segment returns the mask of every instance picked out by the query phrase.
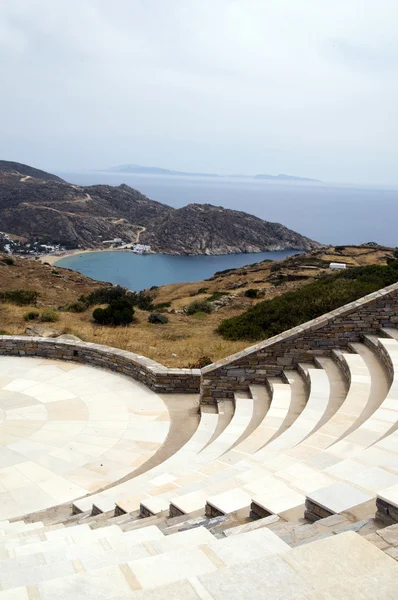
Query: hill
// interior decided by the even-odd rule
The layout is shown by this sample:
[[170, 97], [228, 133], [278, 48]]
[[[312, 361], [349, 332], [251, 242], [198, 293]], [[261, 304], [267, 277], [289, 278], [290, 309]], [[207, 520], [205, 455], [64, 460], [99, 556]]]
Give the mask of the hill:
[[[64, 333], [72, 333], [85, 340], [125, 349], [151, 358], [169, 366], [187, 366], [196, 363], [205, 356], [208, 360], [215, 361], [247, 347], [247, 339], [224, 339], [216, 330], [224, 320], [244, 314], [247, 310], [260, 305], [265, 300], [270, 300], [298, 290], [304, 290], [328, 274], [330, 261], [345, 262], [353, 268], [371, 265], [384, 265], [395, 258], [395, 249], [384, 247], [349, 246], [317, 249], [305, 254], [296, 255], [279, 262], [264, 261], [240, 268], [217, 273], [208, 280], [163, 286], [148, 291], [156, 308], [169, 318], [165, 326], [148, 323], [148, 312], [136, 308], [136, 322], [127, 327], [111, 327], [95, 325], [92, 318], [92, 308], [80, 313], [60, 310], [57, 322], [49, 325]], [[89, 294], [93, 289], [106, 287], [106, 284], [94, 281], [70, 270], [54, 267], [29, 259], [0, 255], [0, 292], [20, 289], [38, 292], [37, 309], [50, 308], [55, 309], [77, 301], [80, 296]], [[23, 316], [36, 306], [22, 306], [0, 301], [0, 329], [13, 334], [22, 334], [27, 326]], [[194, 303], [199, 303], [199, 311], [188, 315], [187, 308]], [[208, 313], [200, 310], [204, 302], [212, 306], [212, 312]], [[291, 307], [284, 312], [296, 312]]]
[[298, 249], [307, 250], [321, 245], [277, 223], [271, 223], [245, 213], [204, 204], [196, 204], [177, 209], [150, 199], [136, 190], [124, 184], [115, 187], [107, 185], [82, 186], [72, 185], [50, 174], [26, 166], [4, 161], [0, 165], [0, 230], [8, 234], [18, 235], [30, 241], [34, 239], [71, 248], [103, 248], [103, 241], [119, 238], [126, 244], [137, 243], [151, 244], [153, 251], [171, 254], [211, 254], [266, 251], [272, 249]]
[[0, 173], [6, 173], [16, 175], [22, 175], [28, 178], [31, 177], [38, 179], [42, 179], [47, 181], [51, 181], [64, 182], [61, 178], [57, 176], [24, 164], [19, 163], [10, 161], [0, 160]]

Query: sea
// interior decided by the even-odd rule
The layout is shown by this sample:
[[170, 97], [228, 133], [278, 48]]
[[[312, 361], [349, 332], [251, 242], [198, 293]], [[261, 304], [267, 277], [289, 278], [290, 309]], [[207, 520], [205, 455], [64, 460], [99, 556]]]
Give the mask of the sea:
[[[190, 203], [206, 203], [247, 212], [269, 221], [281, 223], [298, 232], [322, 243], [339, 245], [371, 242], [398, 247], [398, 188], [383, 186], [364, 186], [349, 184], [333, 184], [318, 182], [282, 181], [259, 180], [235, 177], [188, 177], [113, 173], [97, 171], [96, 172], [56, 173], [68, 182], [79, 185], [107, 184], [116, 186], [125, 183], [138, 190], [150, 198], [177, 208]], [[157, 285], [199, 280], [211, 276], [214, 272], [257, 262], [265, 259], [278, 260], [292, 253], [278, 252], [216, 256], [197, 256], [179, 257], [163, 255], [138, 256], [124, 252], [103, 252], [70, 256], [61, 260], [56, 264], [79, 271], [90, 277], [119, 284], [137, 290]]]

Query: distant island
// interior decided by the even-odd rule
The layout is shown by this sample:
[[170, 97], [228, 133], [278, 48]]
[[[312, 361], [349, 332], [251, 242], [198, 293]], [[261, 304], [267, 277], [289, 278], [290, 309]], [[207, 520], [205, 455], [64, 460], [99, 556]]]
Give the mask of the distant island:
[[226, 177], [263, 180], [280, 181], [293, 181], [316, 182], [320, 182], [320, 180], [311, 178], [301, 177], [284, 174], [273, 175], [265, 174], [248, 175], [240, 174], [236, 174], [222, 175], [214, 173], [188, 172], [172, 170], [158, 167], [151, 167], [134, 164], [126, 164], [112, 167], [101, 171], [105, 172], [127, 174], [142, 174], [155, 175], [178, 176], [185, 177], [189, 176], [194, 177], [210, 177], [221, 178]]

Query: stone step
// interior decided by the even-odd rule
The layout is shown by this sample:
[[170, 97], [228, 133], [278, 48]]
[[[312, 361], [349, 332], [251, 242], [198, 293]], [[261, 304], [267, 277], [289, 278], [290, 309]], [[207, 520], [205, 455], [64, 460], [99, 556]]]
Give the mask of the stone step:
[[196, 431], [189, 441], [177, 452], [161, 464], [131, 480], [115, 486], [99, 494], [93, 495], [73, 503], [74, 511], [86, 510], [93, 505], [94, 512], [106, 512], [114, 510], [117, 499], [122, 499], [119, 504], [118, 513], [129, 512], [139, 509], [140, 496], [135, 500], [136, 493], [141, 489], [143, 493], [149, 481], [158, 476], [159, 486], [167, 477], [168, 470], [174, 470], [178, 471], [181, 466], [195, 459], [201, 450], [207, 446], [217, 428], [218, 414], [202, 410], [199, 425]]
[[175, 572], [188, 556], [210, 556], [210, 564], [214, 564], [212, 557], [228, 566], [240, 563], [240, 553], [243, 549], [248, 559], [259, 557], [285, 550], [287, 546], [271, 532], [266, 530], [255, 531], [230, 539], [217, 540], [204, 528], [199, 527], [194, 529], [150, 540], [142, 544], [129, 545], [118, 540], [110, 550], [105, 550], [98, 545], [92, 544], [84, 548], [79, 546], [41, 555], [35, 555], [16, 560], [10, 559], [2, 563], [2, 588], [9, 589], [22, 585], [34, 585], [60, 577], [73, 574], [74, 570], [78, 565], [79, 570], [89, 571], [112, 567], [126, 563], [138, 573], [144, 574], [148, 569], [152, 570], [152, 577], [156, 579], [160, 571], [167, 565]]
[[[228, 459], [230, 453], [226, 453], [217, 463], [210, 464], [208, 468], [201, 468], [198, 476], [196, 485], [181, 486], [168, 495], [170, 503], [170, 515], [187, 514], [203, 509], [206, 503], [207, 495], [221, 493], [231, 487], [230, 479], [241, 470], [238, 463], [236, 469], [230, 467]], [[259, 429], [263, 444], [268, 440], [275, 438], [275, 426], [270, 430], [270, 424], [275, 425], [275, 414], [281, 415], [276, 420], [278, 431], [282, 437], [284, 433], [284, 424], [293, 405], [296, 411], [302, 400], [302, 378], [289, 372], [290, 384], [281, 383], [279, 379], [271, 378], [269, 382], [272, 393], [271, 407], [262, 422]], [[166, 503], [157, 498], [149, 500], [152, 511], [159, 509], [165, 510]], [[266, 450], [257, 444], [260, 448], [252, 457], [259, 455], [262, 460], [262, 453]], [[233, 462], [236, 462], [236, 455], [240, 449], [240, 444], [233, 452]], [[145, 509], [149, 503], [146, 499], [141, 502]], [[299, 418], [295, 415], [294, 422]], [[190, 493], [189, 488], [194, 489]], [[289, 420], [293, 420], [290, 415]]]
[[[339, 406], [326, 422], [314, 433], [308, 437], [299, 445], [294, 448], [288, 453], [291, 457], [303, 460], [310, 466], [322, 468], [323, 464], [319, 454], [346, 434], [357, 420], [368, 400], [371, 386], [370, 375], [362, 356], [351, 354], [335, 353], [335, 360], [341, 365], [339, 371], [334, 370], [329, 376], [331, 387], [331, 392], [337, 397]], [[350, 380], [348, 389], [346, 393], [341, 371], [345, 369]], [[326, 367], [326, 361], [322, 362]]]
[[33, 531], [41, 529], [44, 525], [41, 521], [29, 523], [25, 523], [24, 521], [17, 521], [13, 522], [3, 521], [0, 525], [0, 540], [1, 540], [11, 534], [22, 534]]
[[[246, 398], [244, 394], [235, 394], [235, 413], [230, 423], [218, 438], [198, 454], [197, 459], [180, 467], [180, 476], [169, 473], [165, 482], [169, 485], [170, 490], [159, 495], [159, 484], [157, 478], [149, 483], [148, 488], [140, 503], [141, 516], [145, 516], [169, 510], [170, 499], [184, 490], [195, 485], [195, 479], [200, 483], [206, 477], [200, 473], [200, 466], [210, 464], [211, 471], [213, 471], [212, 463], [218, 458], [226, 455], [235, 446], [239, 450], [239, 441], [245, 445], [245, 434], [253, 418], [254, 410], [253, 399]], [[117, 506], [125, 509], [125, 505], [118, 501]], [[155, 490], [150, 488], [155, 483]], [[195, 508], [188, 512], [195, 512]], [[194, 474], [190, 474], [194, 470]]]
[[[172, 598], [176, 600], [220, 600], [224, 598], [259, 598], [301, 600], [305, 597], [311, 600], [322, 598], [357, 598], [359, 589], [363, 600], [372, 600], [380, 595], [382, 589], [383, 598], [395, 598], [398, 566], [394, 560], [362, 537], [352, 532], [348, 532], [289, 549], [281, 542], [269, 537], [270, 531], [263, 529], [223, 540], [224, 544], [217, 540], [210, 545], [187, 549], [130, 561], [125, 565], [107, 567], [38, 582], [35, 590], [36, 598], [43, 600], [58, 598], [81, 600], [88, 598], [134, 598], [138, 600], [154, 600], [158, 598]], [[15, 587], [12, 595], [7, 591], [0, 592], [0, 600], [29, 599], [27, 587]], [[241, 547], [248, 559], [242, 561], [242, 554], [237, 547], [237, 542], [246, 535]], [[233, 541], [232, 545], [224, 543]]]

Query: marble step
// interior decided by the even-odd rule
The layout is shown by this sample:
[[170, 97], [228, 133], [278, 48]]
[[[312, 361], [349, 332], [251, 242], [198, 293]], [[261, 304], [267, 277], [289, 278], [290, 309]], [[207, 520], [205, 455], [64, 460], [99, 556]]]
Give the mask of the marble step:
[[20, 585], [34, 585], [60, 577], [73, 574], [75, 569], [88, 572], [102, 568], [108, 568], [126, 563], [133, 569], [136, 577], [145, 581], [146, 587], [151, 586], [151, 582], [162, 576], [167, 579], [178, 571], [182, 564], [187, 561], [191, 562], [196, 555], [199, 564], [208, 558], [210, 564], [214, 566], [214, 561], [228, 565], [239, 564], [242, 552], [250, 559], [285, 550], [287, 547], [278, 536], [267, 530], [253, 531], [234, 538], [217, 540], [205, 529], [200, 527], [133, 546], [116, 546], [110, 550], [101, 552], [93, 546], [83, 549], [75, 548], [73, 552], [45, 555], [50, 561], [45, 564], [37, 563], [37, 554], [28, 565], [20, 560], [15, 562], [15, 568], [11, 569], [8, 563], [3, 567], [2, 588], [9, 589]]
[[[223, 480], [233, 476], [234, 470], [228, 470], [230, 466], [228, 458], [231, 453], [233, 462], [240, 451], [240, 444], [235, 449], [227, 453], [218, 461], [207, 466], [199, 467], [199, 472], [191, 477], [187, 484], [182, 477], [173, 481], [173, 489], [168, 493], [154, 496], [146, 495], [140, 501], [141, 515], [154, 514], [168, 510], [171, 501], [173, 508], [178, 504], [173, 502], [180, 496], [187, 496], [188, 510], [178, 506], [177, 512], [170, 514], [191, 513], [204, 507], [205, 498], [201, 488], [214, 483], [212, 490], [221, 491], [225, 487]], [[261, 424], [262, 445], [256, 444], [261, 448], [264, 444], [275, 436], [275, 432], [282, 428], [293, 405], [293, 385], [301, 377], [290, 374], [291, 384], [284, 383], [278, 378], [270, 378], [269, 383], [272, 393], [271, 405]], [[239, 454], [242, 458], [248, 455]], [[192, 505], [195, 498], [196, 504]], [[279, 415], [277, 419], [274, 415]], [[274, 425], [271, 429], [270, 424]]]
[[[138, 538], [127, 534], [104, 546], [99, 539], [90, 543], [70, 545], [32, 554], [7, 559], [0, 562], [1, 573], [6, 573], [2, 579], [2, 587], [14, 587], [16, 583], [25, 577], [25, 584], [30, 585], [38, 581], [61, 576], [65, 568], [71, 570], [79, 560], [79, 567], [87, 571], [107, 566], [112, 566], [129, 561], [177, 550], [210, 543], [215, 539], [206, 528], [197, 528], [187, 531], [178, 533], [168, 536], [163, 536], [159, 530], [156, 535], [142, 535]], [[49, 567], [53, 567], [53, 571], [50, 575]]]
[[[37, 583], [34, 589], [36, 600], [52, 600], [57, 597], [64, 600], [111, 599], [159, 600], [164, 597], [176, 600], [213, 600], [251, 598], [266, 598], [270, 600], [317, 600], [329, 598], [340, 598], [370, 600], [381, 597], [392, 599], [396, 597], [396, 582], [398, 578], [398, 565], [392, 558], [357, 534], [350, 531], [293, 548], [277, 549], [277, 545], [258, 538], [250, 544], [248, 540], [244, 542], [239, 562], [235, 562], [235, 551], [224, 546], [216, 555], [213, 548], [197, 548], [131, 561], [124, 565], [103, 568]], [[27, 587], [17, 587], [12, 590], [0, 592], [0, 600], [31, 599]]]
[[[158, 554], [155, 545], [138, 545], [133, 551], [136, 558], [128, 559], [128, 554], [109, 552], [102, 558], [94, 555], [82, 557], [76, 561], [60, 560], [50, 565], [36, 565], [6, 571], [2, 580], [3, 589], [16, 588], [20, 585], [30, 586], [37, 585], [40, 594], [45, 583], [49, 584], [47, 590], [52, 589], [55, 597], [62, 597], [62, 588], [56, 586], [56, 582], [65, 585], [59, 579], [68, 576], [83, 578], [93, 572], [97, 578], [101, 578], [101, 572], [111, 572], [121, 564], [127, 564], [136, 581], [144, 588], [150, 588], [175, 581], [186, 576], [192, 576], [216, 570], [221, 567], [231, 566], [241, 563], [242, 551], [248, 561], [285, 551], [288, 547], [278, 536], [265, 529], [251, 532], [234, 537], [217, 540], [205, 529], [196, 529], [166, 537], [159, 541], [158, 550], [162, 551]], [[73, 570], [77, 568], [81, 572], [77, 575]]]
[[337, 441], [361, 424], [360, 416], [368, 405], [371, 392], [372, 380], [367, 366], [363, 358], [358, 354], [350, 354], [336, 353], [336, 359], [349, 373], [350, 380], [348, 390], [342, 402], [336, 411], [318, 430], [289, 452], [289, 456], [305, 461], [308, 465], [321, 468], [325, 463], [319, 455]]
[[190, 487], [198, 479], [204, 479], [198, 472], [200, 465], [210, 464], [218, 458], [224, 455], [242, 440], [243, 443], [245, 434], [253, 418], [254, 404], [252, 398], [247, 398], [243, 393], [235, 394], [235, 412], [230, 422], [220, 435], [190, 461], [180, 465], [178, 470], [166, 473], [149, 481], [143, 494], [139, 501], [129, 498], [121, 499], [116, 502], [118, 511], [127, 512], [140, 508], [142, 516], [157, 514], [168, 510], [170, 498], [182, 486], [186, 485]]
[[7, 536], [11, 534], [21, 534], [41, 529], [44, 525], [41, 521], [29, 523], [25, 523], [24, 521], [17, 521], [13, 522], [3, 521], [0, 524], [0, 540]]
[[[269, 478], [272, 474], [265, 467], [271, 458], [279, 457], [281, 450], [288, 448], [297, 444], [311, 433], [323, 419], [329, 405], [330, 397], [330, 383], [328, 374], [322, 369], [316, 369], [309, 365], [302, 365], [301, 370], [307, 376], [311, 386], [309, 397], [306, 405], [289, 429], [259, 451], [252, 457], [254, 462], [259, 463], [259, 468], [247, 468], [248, 473], [252, 472], [255, 479]], [[210, 478], [200, 484], [200, 488], [184, 494], [184, 488], [174, 492], [170, 497], [170, 514], [188, 514], [206, 507], [207, 515], [228, 514], [249, 506], [251, 502], [249, 490], [245, 490], [241, 493], [237, 491], [233, 498], [229, 496], [232, 490], [238, 487], [241, 474], [238, 469], [241, 465], [237, 464], [234, 470], [216, 472], [213, 479], [219, 478], [219, 482], [212, 483]], [[288, 494], [296, 507], [305, 501], [305, 495]], [[159, 501], [143, 499], [142, 504], [146, 507], [151, 506], [155, 510]], [[322, 486], [333, 481], [325, 476], [320, 476]], [[300, 495], [300, 504], [296, 503]], [[241, 502], [247, 502], [243, 507]], [[222, 504], [225, 509], [220, 509]], [[235, 478], [235, 482], [229, 481]], [[161, 504], [163, 511], [165, 506]], [[232, 506], [236, 507], [230, 511]], [[279, 491], [277, 497], [279, 501]]]
[[[201, 450], [206, 447], [216, 431], [218, 419], [218, 413], [209, 412], [202, 410], [199, 425], [196, 431], [189, 441], [173, 455], [166, 460], [149, 471], [133, 479], [124, 482], [100, 493], [85, 497], [72, 503], [74, 512], [83, 512], [92, 508], [98, 513], [112, 511], [114, 511], [117, 498], [134, 498], [136, 491], [138, 494], [140, 489], [144, 490], [148, 482], [156, 476], [160, 477], [170, 470], [177, 469], [194, 459]], [[127, 506], [125, 511], [120, 512], [131, 512], [139, 507], [139, 501], [138, 506], [134, 508], [135, 504], [131, 506]]]

